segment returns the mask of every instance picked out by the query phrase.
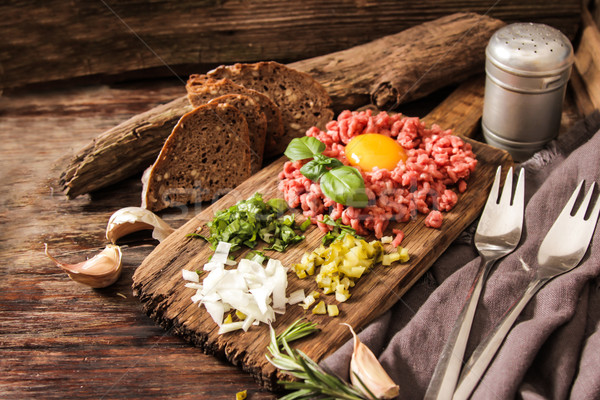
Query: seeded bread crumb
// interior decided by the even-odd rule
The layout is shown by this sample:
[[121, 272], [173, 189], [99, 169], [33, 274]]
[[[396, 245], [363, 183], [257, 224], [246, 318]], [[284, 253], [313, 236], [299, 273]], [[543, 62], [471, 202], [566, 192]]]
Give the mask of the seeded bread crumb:
[[144, 173], [142, 197], [142, 207], [152, 211], [204, 201], [212, 201], [233, 189], [251, 176], [251, 155], [248, 125], [242, 112], [232, 105], [220, 103], [203, 105], [182, 116], [165, 143], [155, 163]]
[[255, 101], [248, 96], [237, 94], [227, 94], [210, 100], [208, 104], [221, 103], [232, 105], [242, 112], [248, 124], [251, 152], [251, 159], [252, 173], [258, 172], [262, 166], [263, 153], [266, 136], [267, 122], [265, 115]]

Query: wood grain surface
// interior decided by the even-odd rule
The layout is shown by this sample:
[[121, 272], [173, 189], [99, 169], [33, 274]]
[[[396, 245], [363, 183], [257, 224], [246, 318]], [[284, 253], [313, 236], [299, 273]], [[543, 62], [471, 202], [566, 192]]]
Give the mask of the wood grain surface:
[[262, 0], [228, 1], [224, 0], [178, 1], [155, 0], [87, 1], [57, 0], [50, 2], [27, 0], [14, 0], [0, 4], [0, 14], [4, 18], [0, 28], [0, 88], [12, 88], [77, 77], [87, 77], [106, 82], [133, 76], [131, 70], [151, 76], [171, 76], [175, 72], [186, 75], [217, 64], [270, 59], [289, 62], [329, 53], [367, 42], [452, 13], [469, 11], [498, 18], [507, 22], [526, 21], [546, 23], [559, 28], [572, 38], [576, 33], [580, 15], [581, 0], [529, 0], [525, 4], [519, 0], [506, 0], [494, 2], [447, 0], [434, 2], [345, 0], [322, 1], [314, 0], [295, 1], [291, 0], [266, 1]]
[[[206, 241], [185, 237], [210, 221], [218, 210], [225, 209], [258, 192], [266, 199], [283, 196], [277, 189], [278, 176], [287, 158], [282, 157], [262, 170], [192, 219], [165, 240], [145, 259], [133, 276], [134, 293], [141, 301], [146, 312], [162, 326], [180, 335], [206, 352], [224, 356], [232, 363], [251, 373], [261, 384], [271, 389], [277, 388], [277, 371], [265, 358], [265, 349], [269, 342], [268, 327], [263, 324], [248, 331], [219, 335], [217, 326], [204, 308], [192, 303], [190, 298], [196, 291], [184, 288], [181, 269], [196, 270], [209, 260], [212, 251]], [[458, 203], [453, 210], [444, 214], [444, 222], [441, 229], [429, 229], [424, 224], [424, 214], [407, 223], [392, 223], [386, 232], [391, 235], [391, 228], [400, 228], [407, 234], [402, 244], [409, 252], [411, 259], [408, 263], [386, 268], [379, 266], [358, 281], [349, 300], [339, 305], [341, 312], [338, 318], [314, 315], [298, 306], [288, 306], [284, 315], [278, 316], [273, 326], [282, 330], [301, 317], [317, 322], [322, 331], [301, 342], [298, 347], [317, 363], [340, 347], [351, 337], [348, 329], [339, 323], [346, 322], [358, 330], [387, 310], [408, 290], [450, 244], [477, 216], [485, 203], [497, 166], [502, 165], [508, 168], [513, 159], [505, 152], [472, 140], [474, 151], [478, 160], [477, 168], [468, 181], [469, 189], [460, 195]], [[299, 262], [303, 254], [319, 247], [323, 233], [313, 225], [305, 234], [305, 240], [281, 253], [266, 251], [267, 256], [279, 259], [286, 267]], [[435, 109], [432, 114], [444, 114], [447, 126], [458, 125], [469, 111], [464, 109], [452, 98]], [[300, 281], [291, 270], [288, 274], [288, 293], [300, 288], [307, 294], [318, 288], [312, 277]], [[481, 98], [478, 93], [462, 90], [463, 97]], [[331, 295], [322, 297], [327, 304], [338, 304]], [[235, 253], [238, 261], [248, 251]], [[481, 100], [463, 100], [472, 104]], [[472, 118], [473, 126], [478, 121]]]
[[[70, 201], [61, 193], [58, 178], [71, 154], [101, 132], [136, 114], [183, 94], [184, 89], [179, 81], [134, 83], [112, 86], [94, 86], [0, 97], [0, 258], [0, 399], [149, 399], [233, 399], [237, 391], [248, 389], [250, 399], [275, 399], [276, 395], [259, 387], [248, 374], [218, 358], [204, 354], [170, 332], [163, 330], [144, 314], [131, 289], [133, 271], [157, 244], [147, 233], [133, 236], [121, 243], [123, 254], [123, 274], [116, 284], [108, 288], [94, 290], [72, 281], [43, 254], [44, 242], [48, 243], [51, 253], [63, 261], [80, 262], [98, 253], [106, 246], [105, 229], [110, 215], [119, 208], [140, 205], [141, 184], [137, 176], [101, 191]], [[177, 228], [203, 208], [199, 206], [163, 213], [163, 218]]]

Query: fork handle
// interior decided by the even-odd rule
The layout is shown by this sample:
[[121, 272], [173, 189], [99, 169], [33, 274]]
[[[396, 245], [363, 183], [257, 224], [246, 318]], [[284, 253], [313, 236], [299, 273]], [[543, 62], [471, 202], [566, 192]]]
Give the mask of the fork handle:
[[458, 385], [454, 394], [453, 400], [467, 399], [471, 394], [489, 365], [517, 318], [531, 299], [549, 279], [536, 279], [531, 281], [522, 297], [510, 308], [502, 319], [484, 341], [479, 344], [467, 362], [460, 377]]
[[468, 294], [466, 303], [463, 307], [445, 345], [425, 395], [425, 400], [434, 400], [451, 399], [458, 380], [468, 339], [477, 305], [482, 291], [483, 285], [494, 263], [499, 257], [491, 258], [487, 258], [482, 256], [478, 273]]

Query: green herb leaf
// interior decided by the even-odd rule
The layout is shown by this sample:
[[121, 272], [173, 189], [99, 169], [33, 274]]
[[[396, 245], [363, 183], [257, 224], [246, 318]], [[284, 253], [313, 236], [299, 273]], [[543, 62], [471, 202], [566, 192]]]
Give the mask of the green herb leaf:
[[357, 235], [355, 229], [348, 225], [346, 225], [341, 222], [341, 217], [334, 221], [329, 215], [325, 215], [322, 221], [325, 224], [333, 227], [334, 228], [324, 235], [322, 239], [322, 244], [326, 245], [331, 242], [343, 238], [346, 234], [350, 234], [359, 239], [363, 239], [363, 237]]
[[309, 216], [300, 226], [300, 228], [303, 232], [304, 231], [311, 225], [311, 220]]
[[317, 155], [321, 153], [326, 149], [326, 145], [314, 137], [304, 136], [305, 137], [296, 138], [292, 139], [288, 145], [284, 153], [289, 159], [294, 161], [312, 158]]
[[364, 182], [360, 173], [355, 167], [343, 166], [331, 170], [321, 176], [320, 183], [323, 193], [328, 197], [341, 204], [358, 208], [362, 208], [368, 206], [368, 198], [365, 191]]
[[328, 157], [321, 154], [319, 154], [314, 157], [314, 160], [328, 168], [335, 168], [343, 166], [342, 162], [336, 158]]
[[235, 205], [227, 209], [216, 212], [214, 219], [206, 224], [210, 232], [210, 237], [205, 237], [195, 233], [189, 234], [188, 237], [195, 237], [202, 238], [211, 243], [211, 247], [214, 251], [219, 241], [223, 241], [232, 244], [231, 252], [237, 251], [243, 246], [255, 249], [260, 239], [272, 245], [269, 249], [280, 251], [285, 251], [288, 246], [297, 243], [306, 237], [295, 232], [301, 228], [295, 223], [294, 215], [282, 215], [288, 208], [284, 199], [274, 199], [264, 202], [261, 194], [257, 193], [249, 199], [240, 201]]
[[264, 252], [256, 250], [251, 250], [244, 258], [249, 259], [256, 262], [260, 264], [263, 264], [265, 260], [269, 259], [267, 258], [269, 257], [264, 254]]
[[300, 172], [307, 178], [315, 182], [317, 182], [322, 175], [328, 171], [325, 165], [322, 164], [315, 160], [312, 160], [307, 163], [301, 167]]
[[300, 171], [304, 176], [313, 181], [317, 182], [324, 173], [331, 169], [343, 166], [342, 162], [335, 158], [328, 157], [318, 154], [310, 161], [301, 167]]
[[356, 168], [345, 166], [338, 159], [325, 156], [321, 154], [326, 148], [326, 145], [313, 137], [304, 136], [299, 138], [294, 138], [289, 144], [284, 154], [291, 160], [302, 160], [314, 158], [300, 168], [300, 172], [309, 179], [315, 182], [319, 181], [322, 190], [324, 194], [333, 200], [344, 205], [360, 208], [368, 206], [368, 201], [362, 176]]
[[208, 241], [208, 238], [201, 234], [197, 233], [190, 233], [185, 235], [187, 236], [185, 237], [196, 238], [203, 239], [207, 241]]
[[[367, 399], [358, 388], [341, 380], [337, 377], [326, 372], [321, 367], [302, 352], [291, 348], [289, 342], [305, 336], [317, 330], [316, 324], [311, 324], [307, 322], [302, 322], [298, 320], [281, 334], [276, 336], [274, 329], [270, 328], [271, 343], [266, 347], [271, 356], [266, 355], [267, 360], [282, 372], [300, 380], [293, 382], [279, 381], [286, 388], [294, 391], [281, 398], [286, 400], [297, 399], [312, 399], [316, 398], [358, 400]], [[284, 354], [281, 349], [285, 350]]]
[[286, 201], [284, 199], [280, 198], [275, 198], [268, 200], [267, 203], [277, 214], [283, 214], [288, 210], [288, 206]]

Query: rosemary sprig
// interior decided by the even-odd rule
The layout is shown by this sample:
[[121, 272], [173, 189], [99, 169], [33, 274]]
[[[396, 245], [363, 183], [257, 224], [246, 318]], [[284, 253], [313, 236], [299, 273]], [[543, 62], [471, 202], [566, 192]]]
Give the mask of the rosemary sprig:
[[274, 329], [270, 328], [271, 342], [267, 348], [271, 355], [266, 357], [273, 365], [285, 374], [299, 379], [299, 381], [279, 381], [286, 388], [294, 391], [284, 396], [279, 400], [318, 399], [369, 400], [357, 388], [326, 372], [303, 352], [291, 348], [289, 342], [306, 336], [318, 330], [317, 325], [313, 323], [303, 322], [300, 318], [279, 335], [276, 335]]

